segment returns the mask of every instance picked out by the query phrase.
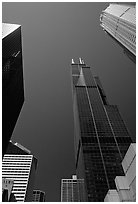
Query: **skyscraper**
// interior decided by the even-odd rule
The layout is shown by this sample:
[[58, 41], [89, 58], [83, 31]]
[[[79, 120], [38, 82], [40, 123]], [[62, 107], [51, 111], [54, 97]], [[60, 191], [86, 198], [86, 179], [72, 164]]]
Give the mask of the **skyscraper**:
[[110, 105], [107, 100], [105, 93], [98, 77], [93, 77], [90, 67], [86, 65], [81, 58], [79, 63], [75, 63], [72, 59], [71, 69], [72, 81], [73, 107], [74, 115], [75, 137], [75, 153], [76, 169], [76, 173], [79, 179], [84, 179], [85, 183], [85, 189], [87, 201], [103, 202], [108, 189], [115, 189], [115, 182], [114, 180], [117, 175], [124, 175], [124, 172], [121, 163], [124, 156], [129, 146], [132, 141], [127, 129], [123, 121], [116, 105]]
[[45, 192], [40, 190], [33, 190], [33, 200], [31, 201], [36, 202], [45, 202]]
[[85, 194], [84, 183], [84, 179], [77, 179], [77, 177], [78, 176], [74, 175], [73, 174], [72, 179], [62, 179], [61, 184], [61, 202], [84, 202], [85, 200]]
[[32, 202], [33, 196], [33, 190], [35, 175], [37, 164], [37, 160], [31, 153], [31, 152], [21, 145], [17, 143], [15, 143], [9, 142], [9, 143], [6, 154], [4, 155], [2, 165], [2, 178], [8, 179], [12, 179], [14, 183], [13, 184], [12, 191], [10, 191], [14, 194], [17, 201], [18, 202]]
[[128, 56], [130, 58], [134, 61], [136, 60], [136, 8], [134, 3], [134, 5], [127, 3], [125, 4], [110, 4], [102, 13], [100, 17], [101, 25], [105, 31], [119, 43], [124, 49], [124, 51]]
[[23, 76], [23, 71], [22, 50], [21, 28], [21, 26], [20, 25], [10, 24], [4, 24], [6, 23], [2, 24], [2, 150], [3, 156], [6, 152], [6, 150], [17, 120], [23, 104], [24, 100]]

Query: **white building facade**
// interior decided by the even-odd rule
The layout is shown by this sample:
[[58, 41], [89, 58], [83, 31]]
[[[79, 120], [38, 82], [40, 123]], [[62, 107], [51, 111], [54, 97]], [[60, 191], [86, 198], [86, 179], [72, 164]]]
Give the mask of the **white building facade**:
[[61, 184], [61, 202], [84, 202], [85, 200], [84, 191], [85, 193], [84, 188], [84, 179], [77, 179], [77, 177], [78, 176], [74, 175], [73, 174], [72, 179], [62, 179]]
[[[29, 154], [26, 154], [27, 152], [23, 150], [25, 154], [20, 154], [22, 153], [16, 154], [5, 154], [3, 158], [2, 165], [2, 178], [8, 179], [12, 179], [14, 181], [13, 183], [12, 192], [15, 196], [17, 202], [21, 202], [30, 201], [31, 203], [33, 196], [33, 186], [35, 174], [37, 160], [35, 159], [33, 155]], [[18, 145], [17, 148], [19, 148]]]
[[128, 4], [110, 4], [102, 13], [100, 17], [101, 25], [103, 28], [108, 33], [120, 43], [135, 56], [136, 56], [136, 7]]

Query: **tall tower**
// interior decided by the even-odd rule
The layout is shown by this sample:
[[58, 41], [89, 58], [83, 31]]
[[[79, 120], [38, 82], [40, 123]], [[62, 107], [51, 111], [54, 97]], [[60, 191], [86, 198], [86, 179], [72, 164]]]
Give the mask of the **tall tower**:
[[116, 105], [110, 105], [107, 100], [105, 93], [98, 77], [93, 77], [90, 67], [87, 66], [81, 58], [79, 63], [76, 63], [72, 60], [71, 66], [73, 103], [75, 134], [75, 153], [76, 169], [76, 173], [79, 179], [84, 179], [85, 183], [85, 189], [86, 193], [87, 201], [103, 202], [108, 189], [115, 189], [115, 184], [114, 180], [117, 175], [124, 175], [123, 169], [121, 163], [124, 156], [129, 146], [132, 141], [127, 129], [119, 113], [118, 109]]
[[77, 179], [77, 177], [78, 176], [74, 175], [73, 174], [72, 179], [62, 179], [61, 184], [61, 202], [84, 202], [85, 200], [85, 194], [84, 183], [84, 179]]
[[35, 175], [37, 164], [37, 160], [31, 153], [31, 152], [21, 145], [17, 143], [15, 143], [9, 142], [9, 147], [8, 145], [7, 151], [3, 158], [2, 165], [2, 178], [5, 179], [12, 179], [13, 181], [12, 191], [11, 191], [15, 196], [17, 202], [32, 202], [33, 196], [33, 190]]
[[33, 198], [32, 202], [45, 202], [45, 192], [40, 190], [33, 190]]
[[11, 24], [7, 24], [3, 23], [2, 26], [2, 154], [4, 155], [13, 131], [20, 112], [24, 101], [24, 97], [23, 78], [23, 70], [22, 49], [21, 29], [20, 25]]
[[124, 49], [124, 51], [128, 56], [130, 58], [135, 62], [136, 58], [136, 8], [134, 3], [134, 5], [127, 3], [125, 4], [110, 4], [102, 13], [100, 17], [101, 25], [106, 32], [121, 45]]

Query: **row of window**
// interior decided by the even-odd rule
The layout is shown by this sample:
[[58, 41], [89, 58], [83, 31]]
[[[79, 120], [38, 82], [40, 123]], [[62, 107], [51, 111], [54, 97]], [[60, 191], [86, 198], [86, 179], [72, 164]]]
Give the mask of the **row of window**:
[[18, 173], [22, 172], [25, 172], [26, 173], [30, 171], [30, 168], [26, 169], [22, 169], [10, 168], [2, 168], [3, 172], [7, 172], [5, 171], [10, 172], [20, 172]]
[[15, 155], [10, 154], [9, 156], [9, 154], [5, 154], [4, 157], [5, 158], [13, 158], [17, 159], [15, 158], [24, 159], [32, 159], [33, 156], [32, 155], [28, 155], [28, 156], [13, 154]]
[[121, 41], [121, 42], [124, 46], [128, 48], [128, 50], [131, 50], [133, 52], [131, 53], [136, 53], [136, 46], [131, 43], [126, 39], [124, 39], [124, 37], [119, 34], [116, 36], [119, 41]]
[[17, 181], [19, 180], [14, 180], [14, 185], [15, 187], [19, 185], [22, 186], [26, 186], [27, 185], [27, 181], [29, 180], [21, 180]]
[[[8, 175], [4, 174], [6, 175], [2, 175], [2, 178], [10, 179], [17, 180], [18, 178], [18, 181], [22, 180], [26, 181], [27, 180], [28, 180], [28, 176], [22, 175], [16, 175], [16, 177], [13, 175], [6, 174]], [[26, 180], [25, 180], [25, 179], [26, 179]]]
[[13, 175], [17, 175], [21, 176], [25, 174], [25, 175], [29, 175], [29, 174], [28, 170], [27, 172], [22, 171], [24, 172], [14, 171], [3, 171], [2, 174], [4, 177], [7, 173], [8, 176], [11, 176], [13, 173]]
[[10, 158], [4, 158], [3, 161], [9, 162], [7, 161], [11, 162], [15, 162], [13, 161], [18, 162], [31, 162], [33, 160], [31, 159], [18, 159], [14, 158], [8, 159]]
[[8, 166], [9, 165], [10, 166], [14, 165], [12, 166], [18, 165], [20, 165], [25, 166], [23, 165], [27, 166], [30, 166], [30, 162], [26, 163], [20, 162], [16, 163], [16, 162], [13, 163], [9, 161], [3, 161], [2, 164], [3, 166], [4, 164]]
[[114, 17], [113, 15], [107, 14], [105, 16], [104, 14], [103, 22], [107, 22], [106, 23], [110, 21], [112, 22], [112, 25], [114, 21], [115, 25], [117, 23], [125, 27], [135, 33], [136, 29], [135, 25], [132, 24], [127, 21], [127, 22], [120, 18]]
[[15, 189], [17, 188], [13, 188], [12, 192], [14, 193], [18, 193], [17, 191], [23, 191], [19, 193], [21, 193], [25, 193], [26, 189], [27, 188], [22, 189], [24, 188], [18, 189], [20, 188]]
[[137, 52], [136, 51], [135, 45], [134, 47], [132, 44], [133, 43], [127, 42], [126, 38], [124, 41], [124, 38], [121, 37], [121, 35], [117, 34], [114, 29], [113, 31], [112, 28], [107, 26], [108, 25], [104, 25], [105, 29], [112, 35], [120, 42], [126, 47], [127, 47], [128, 50], [129, 48], [132, 52], [133, 53]]
[[20, 183], [16, 184], [14, 182], [14, 187], [12, 188], [26, 188], [27, 184], [28, 183], [24, 184], [18, 184]]
[[6, 171], [11, 170], [17, 170], [15, 171], [20, 170], [18, 171], [25, 170], [30, 170], [30, 168], [28, 167], [21, 168], [23, 167], [20, 168], [18, 167], [19, 168], [14, 167], [16, 168], [10, 167], [5, 167], [7, 168], [3, 167], [2, 166], [2, 170], [8, 170]]

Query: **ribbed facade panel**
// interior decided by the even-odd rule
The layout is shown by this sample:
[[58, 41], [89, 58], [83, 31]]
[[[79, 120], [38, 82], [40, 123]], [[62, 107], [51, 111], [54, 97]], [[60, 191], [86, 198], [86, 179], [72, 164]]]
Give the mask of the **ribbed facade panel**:
[[136, 8], [129, 5], [124, 5], [110, 4], [102, 13], [100, 18], [101, 22], [101, 25], [103, 28], [105, 30], [118, 41], [118, 42], [135, 56], [136, 56]]

